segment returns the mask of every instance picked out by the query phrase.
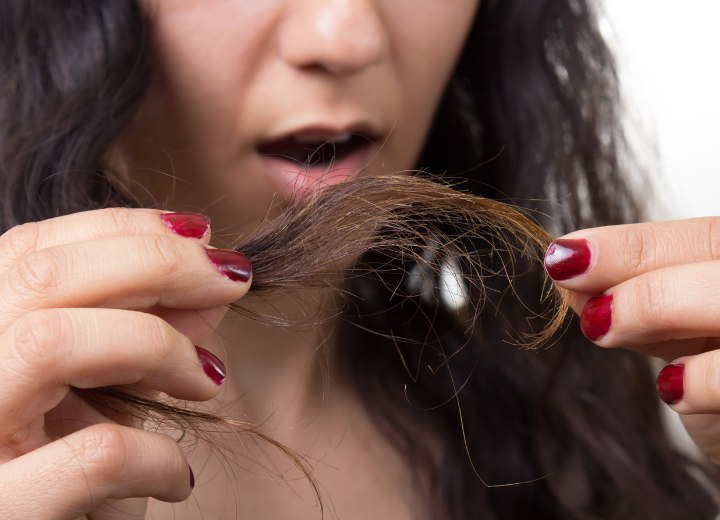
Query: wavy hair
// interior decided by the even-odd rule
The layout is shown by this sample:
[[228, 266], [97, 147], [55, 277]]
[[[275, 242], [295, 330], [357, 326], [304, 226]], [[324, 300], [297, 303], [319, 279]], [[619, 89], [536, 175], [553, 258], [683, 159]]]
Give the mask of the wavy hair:
[[[454, 265], [441, 240], [435, 271], [423, 272], [421, 263], [407, 263], [380, 250], [369, 251], [357, 264], [372, 276], [349, 276], [344, 286], [352, 301], [337, 333], [345, 348], [338, 352], [338, 367], [355, 386], [370, 413], [420, 478], [430, 482], [433, 491], [428, 516], [455, 520], [470, 518], [714, 518], [718, 507], [695, 475], [699, 467], [676, 449], [665, 434], [648, 360], [631, 352], [593, 348], [573, 323], [551, 348], [531, 352], [507, 346], [507, 331], [526, 332], [546, 283], [541, 267], [518, 258], [513, 264], [519, 276], [511, 286], [505, 276], [482, 278], [486, 301], [470, 327], [438, 291], [446, 265], [467, 277], [467, 264]], [[441, 103], [417, 169], [447, 178], [467, 193], [523, 204], [555, 232], [638, 220], [644, 215], [618, 159], [626, 152], [619, 117], [619, 99], [614, 62], [597, 28], [597, 14], [590, 0], [483, 0], [466, 46]], [[133, 205], [121, 192], [103, 156], [138, 108], [152, 75], [151, 27], [135, 1], [99, 0], [1, 0], [0, 11], [0, 231], [19, 224], [92, 208]], [[489, 270], [501, 272], [506, 258], [495, 235], [464, 237], [466, 251], [490, 251], [482, 260]], [[469, 285], [469, 299], [480, 301], [479, 285]], [[131, 400], [110, 389], [104, 397]], [[454, 223], [440, 222], [440, 232]], [[402, 298], [393, 288], [405, 287]]]

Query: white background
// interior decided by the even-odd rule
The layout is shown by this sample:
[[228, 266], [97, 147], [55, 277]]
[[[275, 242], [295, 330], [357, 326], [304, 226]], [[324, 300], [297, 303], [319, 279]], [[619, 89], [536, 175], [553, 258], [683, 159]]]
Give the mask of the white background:
[[720, 0], [605, 0], [606, 21], [603, 25], [619, 59], [629, 112], [629, 127], [634, 141], [644, 143], [640, 150], [639, 158], [659, 187], [664, 199], [657, 207], [655, 216], [661, 218], [720, 214]]
[[[720, 0], [604, 0], [607, 16], [604, 27], [619, 59], [629, 113], [628, 125], [634, 141], [646, 143], [640, 155], [656, 185], [660, 188], [663, 200], [656, 204], [654, 218], [663, 219], [720, 214]], [[696, 449], [680, 424], [679, 417], [667, 409], [666, 419], [679, 442], [692, 452]]]

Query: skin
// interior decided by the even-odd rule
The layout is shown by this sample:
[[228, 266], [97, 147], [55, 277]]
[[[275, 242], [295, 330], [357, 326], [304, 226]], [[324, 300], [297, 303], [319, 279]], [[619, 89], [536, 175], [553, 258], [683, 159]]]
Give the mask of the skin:
[[567, 291], [571, 307], [580, 314], [590, 298], [603, 294], [613, 296], [611, 326], [607, 333], [594, 342], [604, 348], [627, 348], [661, 359], [666, 363], [685, 364], [683, 398], [672, 406], [695, 442], [716, 464], [720, 463], [720, 392], [717, 385], [720, 380], [720, 328], [715, 317], [720, 301], [720, 284], [716, 281], [720, 263], [720, 218], [710, 217], [675, 221], [614, 226], [576, 231], [562, 238], [587, 240], [591, 253], [591, 262], [586, 272], [570, 279], [554, 283]]
[[[252, 227], [273, 200], [275, 188], [263, 173], [255, 151], [258, 141], [303, 121], [363, 117], [377, 125], [386, 143], [367, 169], [372, 175], [404, 170], [413, 166], [477, 3], [473, 0], [419, 0], [269, 0], [265, 2], [162, 0], [145, 4], [156, 20], [157, 75], [142, 110], [110, 153], [142, 194], [176, 209], [203, 209], [214, 225], [201, 239], [179, 237], [162, 224], [159, 211], [121, 209], [82, 213], [16, 228], [0, 236], [0, 417], [13, 419], [0, 423], [0, 510], [10, 518], [70, 519], [163, 518], [319, 518], [308, 484], [289, 471], [287, 458], [228, 435], [228, 460], [197, 447], [186, 454], [168, 435], [137, 429], [132, 421], [103, 415], [67, 391], [69, 386], [84, 387], [124, 384], [196, 402], [217, 397], [237, 418], [260, 422], [277, 440], [317, 461], [315, 475], [339, 518], [408, 518], [422, 510], [421, 489], [365, 414], [352, 390], [331, 381], [318, 386], [315, 333], [270, 330], [226, 315], [225, 304], [243, 297], [250, 284], [225, 279], [209, 261], [205, 249]], [[717, 456], [720, 396], [712, 383], [718, 380], [716, 303], [720, 236], [717, 218], [583, 230], [570, 236], [589, 240], [593, 260], [587, 273], [559, 283], [579, 312], [591, 296], [609, 292], [614, 295], [613, 326], [597, 343], [606, 348], [625, 346], [672, 361], [681, 355], [687, 366], [685, 396], [675, 409], [687, 415], [686, 426], [710, 456]], [[193, 345], [202, 345], [224, 358], [229, 379], [219, 387], [204, 374]], [[288, 479], [285, 484], [270, 480], [274, 467]], [[189, 463], [194, 468], [196, 487], [184, 505], [191, 491]], [[453, 27], [440, 40], [436, 27]]]
[[[288, 459], [230, 435], [226, 440], [230, 460], [195, 449], [186, 454], [170, 436], [133, 428], [140, 425], [119, 417], [105, 416], [69, 392], [68, 388], [125, 384], [193, 401], [214, 399], [233, 408], [238, 419], [260, 423], [274, 438], [313, 460], [327, 505], [342, 518], [411, 518], [423, 510], [422, 489], [366, 415], [352, 390], [322, 378], [317, 361], [318, 333], [275, 331], [226, 315], [225, 304], [242, 298], [250, 284], [224, 278], [208, 259], [205, 250], [254, 227], [278, 195], [255, 150], [259, 143], [300, 127], [362, 124], [371, 126], [382, 146], [366, 165], [364, 175], [403, 171], [413, 166], [476, 9], [476, 0], [404, 0], [389, 2], [374, 0], [272, 0], [265, 2], [148, 0], [144, 6], [153, 15], [157, 67], [152, 86], [138, 115], [107, 155], [138, 195], [175, 209], [200, 209], [212, 219], [212, 228], [200, 239], [178, 237], [163, 224], [158, 211], [122, 209], [83, 213], [16, 228], [0, 237], [0, 354], [1, 417], [14, 417], [0, 426], [0, 510], [11, 518], [196, 518], [200, 517], [317, 518], [320, 514], [306, 481], [287, 471]], [[220, 388], [204, 374], [193, 344], [212, 350], [225, 361], [229, 378]], [[189, 463], [195, 470], [194, 499], [177, 506], [162, 503], [185, 501], [191, 492]], [[453, 27], [437, 38], [437, 27]], [[267, 479], [279, 473], [287, 482]]]
[[[252, 229], [274, 200], [278, 201], [277, 189], [264, 173], [256, 148], [259, 143], [294, 129], [310, 126], [342, 126], [359, 120], [374, 127], [382, 147], [365, 168], [369, 174], [386, 174], [412, 169], [429, 129], [433, 115], [473, 17], [477, 0], [433, 1], [322, 0], [249, 2], [146, 0], [147, 10], [154, 14], [158, 66], [153, 87], [138, 117], [125, 134], [121, 147], [133, 166], [129, 174], [158, 201], [171, 200], [173, 208], [200, 210], [212, 216], [214, 228], [232, 236]], [[454, 27], [437, 38], [437, 27]]]

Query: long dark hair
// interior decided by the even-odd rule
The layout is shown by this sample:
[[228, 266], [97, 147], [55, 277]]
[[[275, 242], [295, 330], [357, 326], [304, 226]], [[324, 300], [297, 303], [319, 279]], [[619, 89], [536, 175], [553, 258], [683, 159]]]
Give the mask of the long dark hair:
[[[515, 289], [520, 299], [504, 297], [509, 290], [504, 280], [487, 280], [487, 292], [492, 298], [471, 331], [437, 294], [398, 299], [388, 288], [403, 285], [402, 273], [413, 272], [408, 264], [375, 279], [348, 278], [346, 289], [356, 296], [340, 329], [339, 369], [346, 368], [368, 409], [420, 477], [428, 478], [433, 491], [431, 516], [451, 518], [712, 518], [717, 506], [694, 475], [693, 463], [674, 448], [664, 431], [650, 367], [644, 358], [623, 350], [603, 351], [592, 346], [573, 323], [551, 348], [532, 353], [506, 345], [506, 328], [523, 332], [533, 304], [544, 291], [542, 271], [528, 268]], [[625, 148], [619, 122], [617, 81], [613, 61], [597, 28], [596, 14], [588, 0], [491, 0], [481, 3], [470, 37], [441, 105], [418, 168], [461, 182], [461, 189], [530, 206], [550, 229], [560, 232], [587, 226], [638, 220], [644, 216], [617, 159]], [[103, 156], [134, 113], [147, 88], [152, 68], [147, 24], [136, 2], [109, 0], [57, 0], [53, 2], [0, 1], [0, 228], [91, 208], [132, 204], [117, 189]], [[375, 265], [382, 253], [367, 254], [360, 265]]]
[[[716, 517], [717, 506], [687, 471], [692, 464], [670, 444], [664, 431], [651, 368], [647, 359], [626, 350], [603, 350], [591, 345], [574, 322], [552, 348], [530, 353], [505, 345], [507, 327], [521, 328], [529, 313], [527, 306], [542, 294], [542, 273], [537, 270], [518, 283], [521, 298], [507, 298], [504, 284], [493, 288], [499, 303], [487, 306], [471, 338], [436, 298], [422, 303], [423, 314], [413, 305], [393, 301], [379, 283], [372, 299], [365, 289], [363, 328], [386, 334], [389, 340], [366, 337], [356, 329], [346, 335], [352, 371], [367, 406], [411, 463], [428, 465], [445, 514], [450, 518], [647, 518]], [[621, 125], [618, 83], [614, 61], [598, 29], [594, 2], [565, 0], [482, 1], [470, 38], [445, 95], [419, 167], [462, 182], [465, 190], [512, 201], [536, 211], [547, 228], [561, 234], [579, 228], [641, 220], [645, 213], [621, 164], [627, 153]], [[442, 438], [444, 450], [440, 460], [432, 460], [426, 439]], [[397, 378], [407, 365], [424, 369], [410, 377]], [[402, 360], [398, 359], [398, 337], [406, 340]], [[433, 333], [428, 340], [426, 316], [433, 316]], [[454, 400], [446, 401], [461, 387]], [[430, 413], [417, 410], [434, 407]]]

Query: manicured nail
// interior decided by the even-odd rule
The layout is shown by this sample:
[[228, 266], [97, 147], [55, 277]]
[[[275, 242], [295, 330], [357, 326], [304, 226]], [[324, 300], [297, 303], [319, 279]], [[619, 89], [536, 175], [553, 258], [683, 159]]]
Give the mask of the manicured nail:
[[666, 404], [671, 405], [676, 404], [682, 400], [684, 392], [684, 384], [683, 380], [684, 374], [684, 364], [671, 364], [663, 368], [660, 372], [657, 378], [656, 385], [659, 396]]
[[197, 354], [204, 372], [215, 384], [219, 386], [224, 382], [226, 375], [226, 370], [224, 365], [220, 359], [204, 348], [196, 346]]
[[591, 258], [591, 253], [589, 245], [587, 241], [583, 239], [558, 239], [550, 244], [545, 256], [544, 262], [545, 268], [550, 277], [554, 280], [560, 281], [569, 279], [584, 273], [589, 269]]
[[581, 328], [584, 334], [592, 341], [596, 341], [608, 333], [612, 320], [612, 309], [613, 295], [603, 295], [589, 299], [581, 312], [580, 322]]
[[252, 267], [250, 262], [246, 256], [241, 253], [232, 250], [216, 249], [208, 249], [206, 251], [210, 259], [222, 275], [233, 281], [242, 282], [247, 282], [250, 278], [252, 271]]
[[189, 466], [188, 466], [190, 478], [190, 483], [191, 489], [194, 489], [195, 483], [195, 479], [193, 471], [191, 467]]
[[206, 216], [201, 214], [188, 212], [177, 212], [173, 213], [165, 213], [161, 214], [161, 218], [165, 225], [175, 233], [183, 237], [200, 239], [204, 237], [210, 226], [210, 219]]

